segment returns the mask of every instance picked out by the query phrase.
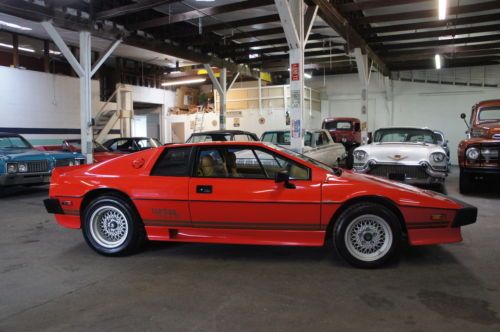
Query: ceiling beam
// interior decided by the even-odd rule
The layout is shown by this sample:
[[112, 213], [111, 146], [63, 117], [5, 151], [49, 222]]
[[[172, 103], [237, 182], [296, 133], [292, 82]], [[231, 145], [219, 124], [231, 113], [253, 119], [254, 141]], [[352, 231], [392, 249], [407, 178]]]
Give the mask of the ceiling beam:
[[409, 4], [425, 2], [429, 2], [431, 0], [381, 0], [377, 1], [369, 0], [364, 0], [358, 1], [339, 5], [339, 9], [344, 13], [369, 9], [373, 9], [392, 6], [396, 6]]
[[440, 28], [451, 27], [461, 25], [479, 23], [484, 23], [492, 21], [498, 21], [499, 17], [499, 14], [485, 14], [487, 15], [467, 16], [469, 17], [452, 18], [445, 20], [436, 20], [434, 19], [430, 21], [414, 23], [391, 25], [375, 27], [371, 27], [367, 29], [361, 30], [360, 29], [360, 33], [368, 35], [368, 34], [385, 33], [389, 32], [408, 31], [414, 31], [424, 29]]
[[[352, 20], [353, 25], [397, 21], [416, 19], [421, 19], [433, 17], [438, 17], [438, 10], [436, 9], [416, 11], [409, 11], [405, 12], [388, 14], [369, 16], [354, 18]], [[491, 1], [474, 4], [457, 6], [448, 9], [448, 16], [460, 14], [469, 14], [474, 12], [478, 12], [499, 9], [500, 7], [500, 0], [494, 0], [496, 1]]]
[[274, 4], [274, 0], [248, 0], [229, 4], [193, 10], [186, 12], [158, 18], [142, 22], [129, 25], [128, 27], [133, 30], [138, 30], [152, 28], [171, 24], [190, 20], [206, 16], [212, 16], [224, 13], [228, 13], [248, 9]]
[[374, 43], [380, 43], [396, 41], [410, 40], [437, 37], [454, 36], [462, 34], [466, 34], [486, 32], [500, 32], [500, 24], [494, 24], [492, 25], [485, 25], [472, 27], [460, 28], [452, 28], [444, 30], [427, 31], [423, 32], [417, 32], [405, 34], [400, 34], [368, 38], [367, 42], [371, 44]]
[[[483, 57], [464, 59], [451, 59], [445, 60], [443, 68], [465, 67], [480, 66], [500, 64], [500, 56], [486, 56], [488, 57]], [[428, 59], [430, 60], [408, 61], [389, 63], [391, 70], [396, 71], [408, 70], [425, 69], [434, 69], [434, 59]]]
[[366, 42], [350, 24], [334, 6], [327, 0], [312, 0], [312, 2], [319, 6], [319, 16], [343, 38], [348, 43], [350, 48], [359, 47], [363, 50], [376, 65], [381, 73], [385, 76], [389, 76], [389, 70], [383, 61], [371, 48]]
[[386, 44], [378, 46], [374, 49], [385, 51], [403, 49], [418, 48], [438, 46], [453, 45], [467, 44], [474, 43], [492, 41], [500, 41], [500, 34], [494, 34], [492, 35], [487, 35], [475, 37], [458, 38], [446, 40], [435, 40], [419, 42], [406, 43]]
[[103, 20], [135, 13], [138, 12], [143, 11], [157, 7], [162, 5], [180, 2], [180, 0], [145, 0], [127, 5], [126, 5], [105, 10], [95, 13], [94, 19], [99, 20]]
[[500, 49], [500, 41], [495, 43], [486, 43], [474, 45], [461, 46], [447, 45], [415, 50], [407, 50], [387, 52], [382, 52], [378, 53], [385, 59], [387, 57], [399, 57], [403, 58], [405, 57], [409, 57], [416, 54], [430, 55], [441, 54], [452, 54], [456, 52], [484, 51], [487, 51], [496, 49]]

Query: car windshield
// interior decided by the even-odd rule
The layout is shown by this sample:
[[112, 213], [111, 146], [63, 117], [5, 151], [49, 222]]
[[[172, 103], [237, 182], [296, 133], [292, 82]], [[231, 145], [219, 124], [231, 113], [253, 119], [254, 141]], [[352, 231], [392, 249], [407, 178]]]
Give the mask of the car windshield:
[[138, 145], [141, 149], [154, 148], [161, 146], [161, 144], [157, 139], [153, 139], [145, 138], [146, 139], [141, 139], [137, 140], [137, 143]]
[[[274, 144], [287, 146], [291, 145], [290, 131], [277, 131], [275, 132], [268, 132], [264, 133], [260, 141], [272, 143]], [[304, 138], [304, 145], [307, 146], [311, 146], [312, 144], [312, 136], [311, 132], [306, 132]]]
[[338, 120], [340, 121], [336, 121], [326, 122], [325, 125], [325, 129], [332, 130], [344, 130], [351, 131], [353, 128], [352, 122], [348, 121], [342, 121]]
[[0, 149], [29, 149], [33, 148], [31, 144], [26, 140], [20, 136], [0, 136]]
[[[93, 143], [93, 151], [96, 152], [108, 152], [111, 151], [101, 144], [95, 141]], [[76, 150], [77, 150], [81, 151], [81, 141], [79, 140], [67, 140], [69, 141], [65, 141], [70, 145]]]
[[334, 169], [314, 159], [304, 155], [296, 152], [290, 149], [284, 148], [285, 147], [275, 145], [271, 143], [264, 143], [268, 146], [280, 151], [298, 158], [309, 163], [311, 163], [329, 172], [330, 173], [337, 173]]
[[422, 143], [437, 144], [438, 136], [430, 130], [414, 128], [388, 128], [377, 130], [374, 135], [374, 142], [381, 143], [401, 143], [405, 142], [414, 143]]
[[210, 142], [213, 141], [231, 141], [233, 140], [232, 136], [234, 135], [230, 134], [225, 134], [219, 133], [217, 134], [200, 134], [192, 135], [187, 141], [187, 143]]
[[482, 107], [478, 115], [478, 120], [482, 122], [495, 122], [500, 121], [500, 106], [493, 106], [489, 107]]

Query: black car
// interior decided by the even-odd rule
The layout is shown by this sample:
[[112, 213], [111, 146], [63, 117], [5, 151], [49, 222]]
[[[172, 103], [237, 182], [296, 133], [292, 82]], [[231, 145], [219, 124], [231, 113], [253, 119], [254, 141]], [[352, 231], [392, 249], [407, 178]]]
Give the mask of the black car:
[[125, 138], [120, 138], [110, 139], [103, 143], [105, 147], [112, 151], [124, 152], [125, 153], [130, 153], [158, 147], [162, 145], [159, 140], [155, 138], [141, 137], [135, 137]]
[[186, 142], [187, 143], [207, 142], [212, 141], [259, 141], [259, 140], [256, 134], [250, 132], [238, 130], [218, 130], [214, 131], [208, 131], [204, 132], [194, 133], [190, 136]]

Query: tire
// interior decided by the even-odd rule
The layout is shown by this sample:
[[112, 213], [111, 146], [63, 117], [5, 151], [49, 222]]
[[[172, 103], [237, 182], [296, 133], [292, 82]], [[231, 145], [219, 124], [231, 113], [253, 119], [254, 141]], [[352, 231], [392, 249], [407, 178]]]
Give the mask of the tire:
[[459, 183], [459, 190], [461, 194], [467, 194], [472, 192], [474, 186], [473, 175], [466, 173], [462, 170], [460, 170]]
[[100, 254], [107, 256], [123, 256], [131, 254], [138, 251], [145, 238], [145, 232], [143, 224], [134, 207], [124, 199], [118, 196], [112, 195], [98, 196], [88, 205], [84, 211], [83, 216], [84, 217], [82, 231], [87, 244], [94, 250]]
[[334, 245], [338, 253], [350, 264], [359, 268], [375, 268], [380, 267], [399, 255], [402, 236], [401, 225], [397, 216], [391, 211], [382, 205], [374, 203], [367, 202], [354, 204], [342, 212], [336, 221], [333, 230]]

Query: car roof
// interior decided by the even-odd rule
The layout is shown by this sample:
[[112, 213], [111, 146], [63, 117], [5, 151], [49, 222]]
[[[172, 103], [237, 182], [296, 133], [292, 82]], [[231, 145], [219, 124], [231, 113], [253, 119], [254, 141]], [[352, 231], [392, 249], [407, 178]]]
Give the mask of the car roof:
[[209, 134], [207, 135], [214, 134], [245, 134], [256, 135], [253, 133], [248, 131], [236, 130], [214, 130], [212, 131], [207, 131], [195, 133], [192, 133], [192, 136], [199, 135], [204, 135]]
[[20, 136], [19, 134], [6, 132], [0, 132], [0, 137], [16, 136]]
[[233, 146], [237, 146], [241, 145], [248, 146], [248, 145], [255, 146], [269, 146], [268, 143], [257, 141], [210, 141], [208, 142], [184, 143], [174, 143], [165, 145], [163, 146], [172, 147], [177, 147], [188, 146], [186, 147], [195, 146], [226, 146], [224, 145]]

